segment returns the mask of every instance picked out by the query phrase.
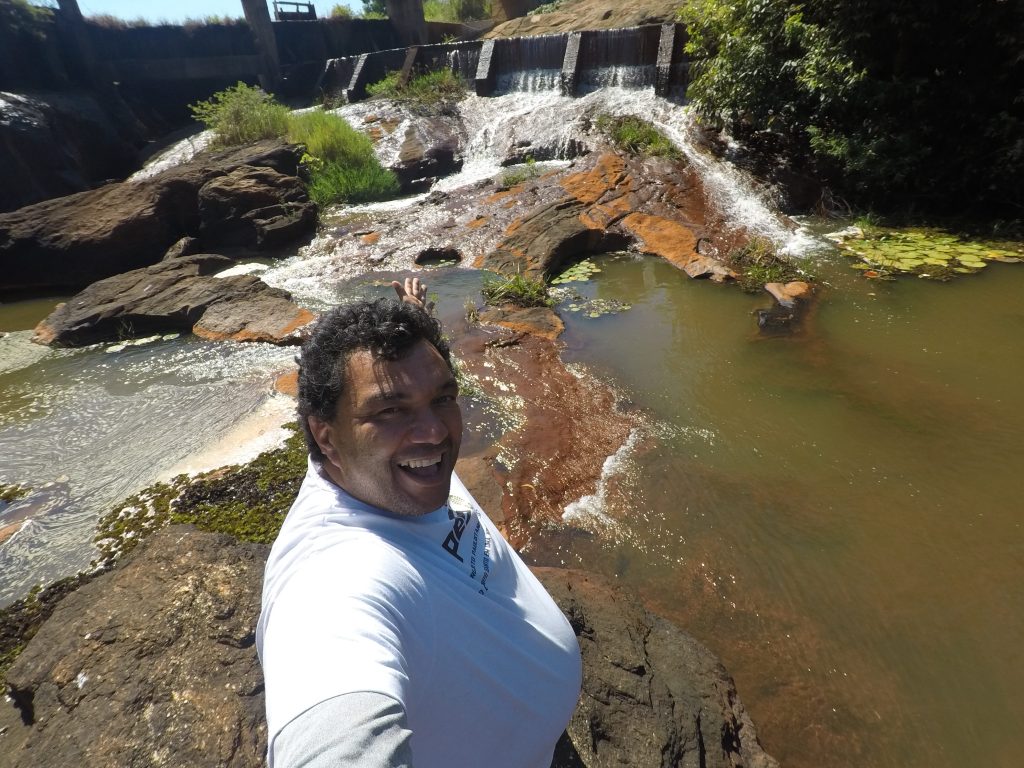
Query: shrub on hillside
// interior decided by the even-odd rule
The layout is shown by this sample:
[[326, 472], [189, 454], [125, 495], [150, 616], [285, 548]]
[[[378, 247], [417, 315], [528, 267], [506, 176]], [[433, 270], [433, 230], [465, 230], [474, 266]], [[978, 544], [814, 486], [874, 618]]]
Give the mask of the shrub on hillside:
[[190, 105], [193, 116], [215, 133], [214, 144], [222, 146], [240, 145], [264, 139], [284, 136], [288, 128], [289, 110], [261, 89], [241, 83], [214, 94], [210, 99]]

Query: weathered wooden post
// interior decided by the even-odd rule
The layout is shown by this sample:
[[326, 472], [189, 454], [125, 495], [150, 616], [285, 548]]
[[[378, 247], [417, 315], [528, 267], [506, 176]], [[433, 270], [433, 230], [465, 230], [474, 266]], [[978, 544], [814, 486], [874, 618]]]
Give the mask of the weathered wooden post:
[[242, 0], [245, 18], [252, 33], [261, 62], [260, 83], [262, 88], [269, 93], [276, 91], [281, 79], [278, 53], [276, 40], [266, 0]]

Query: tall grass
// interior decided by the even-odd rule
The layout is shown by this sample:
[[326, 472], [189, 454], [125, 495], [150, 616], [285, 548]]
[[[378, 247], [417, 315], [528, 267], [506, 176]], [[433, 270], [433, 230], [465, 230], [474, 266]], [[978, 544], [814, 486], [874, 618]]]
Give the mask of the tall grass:
[[444, 101], [459, 101], [467, 95], [466, 84], [450, 70], [442, 69], [412, 76], [405, 85], [398, 85], [399, 72], [390, 72], [382, 80], [367, 86], [369, 96], [426, 105], [434, 105]]
[[217, 93], [208, 100], [190, 106], [194, 115], [215, 133], [214, 145], [229, 146], [245, 144], [267, 138], [285, 137], [291, 142], [305, 145], [306, 151], [303, 161], [309, 173], [308, 191], [311, 199], [321, 207], [340, 202], [362, 202], [389, 198], [397, 194], [400, 186], [395, 174], [381, 166], [375, 154], [370, 139], [336, 115], [318, 111], [294, 114], [260, 89], [240, 84]]
[[612, 141], [621, 148], [631, 153], [674, 158], [681, 156], [679, 150], [659, 131], [650, 123], [636, 116], [612, 117], [608, 115], [600, 115], [595, 122], [598, 129], [608, 134]]

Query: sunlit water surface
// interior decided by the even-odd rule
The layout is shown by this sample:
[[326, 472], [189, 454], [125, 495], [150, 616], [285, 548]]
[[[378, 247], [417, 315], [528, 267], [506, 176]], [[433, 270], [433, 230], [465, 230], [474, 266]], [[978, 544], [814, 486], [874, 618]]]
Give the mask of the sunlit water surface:
[[573, 521], [595, 533], [575, 535], [556, 555], [566, 563], [615, 574], [713, 648], [734, 675], [767, 747], [785, 766], [1018, 766], [1024, 747], [1024, 658], [1023, 412], [1020, 395], [1024, 372], [1024, 268], [994, 264], [982, 274], [944, 284], [909, 278], [892, 283], [867, 281], [848, 272], [840, 256], [825, 257], [814, 269], [830, 286], [801, 335], [759, 339], [751, 312], [769, 302], [732, 289], [688, 280], [660, 259], [621, 257], [595, 259], [603, 271], [577, 289], [585, 296], [625, 301], [632, 310], [595, 319], [567, 311], [566, 359], [582, 361], [621, 387], [631, 405], [649, 414], [652, 425], [606, 480], [598, 515], [570, 510]]

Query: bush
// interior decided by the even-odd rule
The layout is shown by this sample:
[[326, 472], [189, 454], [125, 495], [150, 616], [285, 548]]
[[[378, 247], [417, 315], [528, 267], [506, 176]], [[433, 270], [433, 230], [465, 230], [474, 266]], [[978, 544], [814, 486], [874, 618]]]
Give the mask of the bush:
[[467, 95], [467, 85], [450, 70], [444, 69], [412, 76], [404, 86], [398, 84], [399, 72], [390, 72], [381, 81], [367, 86], [367, 93], [372, 97], [415, 103], [430, 106], [445, 101], [459, 101]]
[[249, 143], [264, 139], [284, 136], [288, 129], [290, 110], [274, 100], [272, 96], [259, 89], [240, 82], [235, 86], [214, 94], [210, 99], [189, 106], [194, 116], [215, 133], [214, 145], [231, 146]]
[[960, 213], [968, 204], [987, 217], [996, 210], [1020, 217], [1024, 212], [1021, 179], [1024, 175], [1024, 56], [1024, 5], [1010, 2], [942, 4], [914, 3], [904, 0], [810, 0], [798, 6], [786, 0], [690, 0], [680, 13], [688, 28], [687, 51], [692, 60], [688, 97], [703, 123], [724, 127], [757, 146], [777, 146], [785, 160], [824, 174], [861, 207]]
[[458, 22], [485, 19], [491, 17], [491, 3], [487, 0], [424, 0], [423, 5], [424, 18], [429, 21]]
[[486, 304], [495, 306], [505, 304], [510, 304], [525, 308], [543, 306], [550, 307], [555, 303], [549, 294], [546, 283], [540, 279], [534, 279], [521, 274], [517, 274], [511, 277], [498, 277], [485, 279], [481, 290]]
[[659, 131], [650, 123], [636, 116], [613, 117], [608, 115], [599, 115], [596, 121], [597, 128], [606, 133], [617, 146], [631, 153], [674, 158], [681, 156], [679, 150]]
[[340, 117], [320, 111], [313, 111], [294, 115], [261, 90], [240, 83], [234, 87], [217, 93], [208, 100], [191, 106], [193, 113], [215, 132], [215, 144], [224, 146], [248, 143], [266, 138], [286, 137], [291, 142], [305, 145], [307, 152], [303, 159], [310, 176], [308, 191], [311, 199], [322, 207], [339, 202], [361, 202], [384, 199], [396, 195], [400, 186], [394, 173], [381, 167], [369, 138], [354, 129]]
[[290, 116], [288, 140], [307, 146], [307, 167], [310, 171], [308, 190], [311, 199], [321, 207], [340, 202], [362, 202], [385, 199], [396, 195], [401, 187], [395, 174], [380, 165], [369, 138], [351, 127], [340, 117], [319, 111]]
[[329, 15], [332, 18], [349, 19], [353, 18], [354, 14], [348, 6], [339, 4], [335, 4], [330, 10]]

